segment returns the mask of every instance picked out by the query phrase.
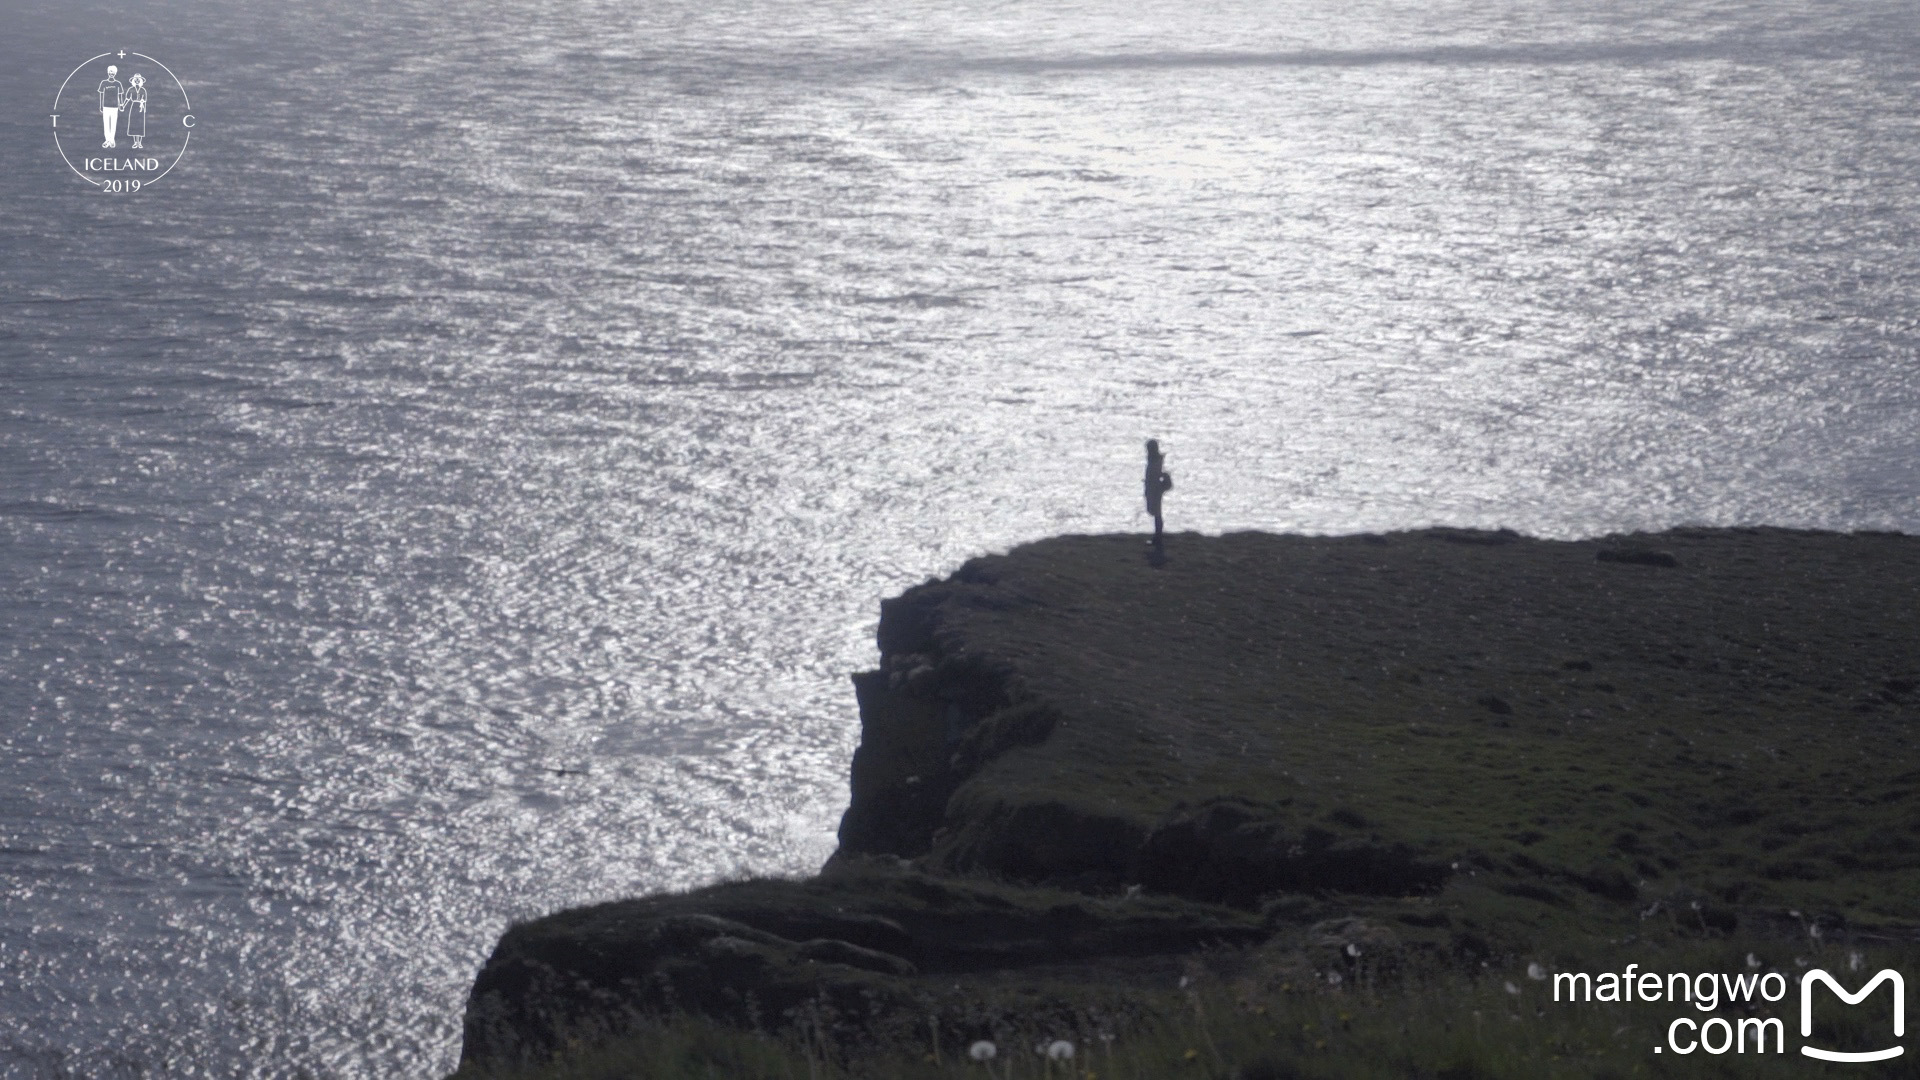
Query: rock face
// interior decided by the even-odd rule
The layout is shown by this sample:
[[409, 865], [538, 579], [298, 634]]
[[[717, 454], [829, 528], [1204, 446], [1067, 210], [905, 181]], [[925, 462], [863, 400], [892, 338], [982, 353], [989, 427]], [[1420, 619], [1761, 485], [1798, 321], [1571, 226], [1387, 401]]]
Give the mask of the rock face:
[[1339, 944], [1477, 963], [1539, 942], [1640, 931], [1647, 911], [1666, 911], [1674, 933], [1715, 934], [1793, 908], [1830, 922], [1920, 922], [1920, 820], [1904, 812], [1920, 789], [1910, 741], [1920, 696], [1920, 539], [1898, 536], [1699, 529], [1588, 542], [1545, 542], [1503, 532], [1433, 531], [1363, 537], [1170, 536], [1165, 567], [1148, 566], [1139, 537], [1061, 537], [981, 560], [882, 604], [879, 668], [853, 677], [863, 725], [837, 854], [815, 880], [746, 882], [565, 912], [509, 929], [475, 983], [467, 1011], [464, 1062], [481, 1063], [548, 1049], [572, 1033], [614, 1030], [631, 1014], [685, 1009], [735, 1023], [777, 1025], [805, 1002], [826, 1003], [856, 1028], [923, 1007], [927, 993], [976, 976], [1016, 981], [1077, 964], [1081, 981], [1122, 983], [1168, 958], [1223, 944], [1337, 957]]
[[891, 1014], [926, 1015], [914, 1005], [926, 996], [924, 976], [937, 978], [1188, 952], [1199, 948], [1258, 943], [1271, 930], [1255, 914], [1153, 898], [1098, 898], [928, 875], [892, 863], [847, 859], [811, 881], [753, 881], [578, 909], [512, 928], [502, 939], [471, 990], [466, 1018], [462, 1065], [541, 1058], [580, 1033], [616, 1032], [623, 1018], [638, 1013], [686, 1010], [740, 1025], [781, 1026], [801, 1007], [825, 1006], [851, 1031], [879, 1025]]
[[1228, 797], [1174, 805], [1162, 819], [1101, 807], [1097, 799], [1078, 799], [1063, 784], [1060, 797], [1003, 798], [991, 783], [969, 784], [986, 766], [1014, 749], [1043, 745], [1067, 716], [1063, 705], [1040, 696], [1020, 673], [1017, 659], [968, 651], [967, 613], [1014, 613], [1046, 599], [1002, 584], [1003, 569], [992, 560], [976, 560], [948, 581], [928, 583], [883, 604], [880, 628], [881, 669], [854, 676], [864, 734], [852, 766], [852, 799], [841, 823], [839, 857], [879, 854], [920, 860], [949, 874], [988, 874], [998, 879], [1095, 891], [1133, 884], [1202, 901], [1249, 905], [1273, 891], [1327, 889], [1395, 895], [1434, 891], [1445, 877], [1445, 865], [1405, 844], [1358, 834], [1365, 821], [1352, 814], [1323, 823], [1300, 822], [1280, 804]]

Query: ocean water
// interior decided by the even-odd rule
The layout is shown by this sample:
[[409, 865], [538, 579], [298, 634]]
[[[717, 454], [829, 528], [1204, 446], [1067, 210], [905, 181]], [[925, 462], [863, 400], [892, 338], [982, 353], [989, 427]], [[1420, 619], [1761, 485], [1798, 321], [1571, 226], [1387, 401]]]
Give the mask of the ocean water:
[[[1363, 531], [1446, 523], [1572, 536], [1691, 523], [1920, 530], [1920, 26], [1908, 3], [1291, 0], [1270, 3], [582, 2], [179, 3], [138, 8], [15, 0], [0, 36], [0, 991], [0, 1077], [435, 1077], [454, 1065], [465, 987], [505, 926], [560, 907], [750, 873], [804, 874], [830, 853], [858, 722], [846, 674], [869, 665], [879, 600], [974, 555], [1056, 532], [1142, 530], [1137, 457], [1148, 435], [1169, 447], [1171, 529]], [[179, 167], [137, 195], [102, 194], [61, 164], [47, 115], [74, 65], [121, 47], [166, 62], [190, 94], [198, 125]]]

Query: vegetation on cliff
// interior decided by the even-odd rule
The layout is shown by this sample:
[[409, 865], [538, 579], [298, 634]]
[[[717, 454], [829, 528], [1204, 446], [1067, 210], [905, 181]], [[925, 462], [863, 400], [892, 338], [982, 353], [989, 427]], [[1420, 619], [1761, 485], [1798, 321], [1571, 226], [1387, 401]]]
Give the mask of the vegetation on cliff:
[[[1045, 1029], [1113, 1037], [1143, 1070], [1201, 1014], [1236, 1048], [1179, 1056], [1199, 1075], [1313, 1075], [1331, 1052], [1350, 1076], [1362, 1070], [1496, 1075], [1666, 1066], [1637, 1020], [1575, 1013], [1536, 1000], [1551, 972], [1681, 968], [1703, 957], [1788, 974], [1858, 952], [1900, 956], [1920, 919], [1920, 766], [1912, 745], [1920, 702], [1920, 541], [1899, 535], [1698, 529], [1579, 543], [1450, 530], [1361, 537], [1171, 536], [1166, 566], [1148, 566], [1140, 537], [1062, 537], [979, 560], [883, 604], [879, 668], [854, 678], [864, 723], [838, 855], [810, 882], [746, 882], [562, 913], [511, 929], [473, 987], [463, 1075], [640, 1030], [654, 1048], [738, 1033], [783, 1069], [944, 1067], [975, 1040]], [[1337, 1034], [1303, 1042], [1293, 1030], [1332, 1009], [1382, 1039], [1346, 1054]], [[1488, 1031], [1480, 1021], [1494, 1012], [1547, 1027]], [[627, 1074], [682, 1075], [659, 1063]]]

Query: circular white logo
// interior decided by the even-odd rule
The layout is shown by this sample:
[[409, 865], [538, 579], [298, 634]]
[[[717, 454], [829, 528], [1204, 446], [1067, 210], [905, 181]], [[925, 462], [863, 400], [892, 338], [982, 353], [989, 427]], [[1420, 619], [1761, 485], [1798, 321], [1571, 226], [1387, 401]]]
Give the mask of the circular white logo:
[[172, 171], [184, 155], [196, 124], [185, 88], [166, 65], [148, 55], [122, 48], [94, 56], [76, 67], [63, 82], [50, 115], [56, 148], [71, 171], [106, 194], [131, 194], [152, 186]]

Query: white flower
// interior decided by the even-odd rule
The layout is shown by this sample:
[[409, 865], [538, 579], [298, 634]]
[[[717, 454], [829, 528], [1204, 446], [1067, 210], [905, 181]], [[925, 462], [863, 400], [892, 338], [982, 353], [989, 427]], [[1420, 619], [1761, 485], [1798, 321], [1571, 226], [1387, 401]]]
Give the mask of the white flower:
[[997, 1048], [993, 1042], [985, 1040], [980, 1040], [973, 1043], [969, 1049], [969, 1055], [972, 1060], [983, 1062], [993, 1060], [997, 1055]]
[[1520, 995], [1521, 989], [1511, 981], [1507, 981], [1504, 985], [1507, 992], [1512, 995]]
[[1849, 970], [1857, 972], [1863, 965], [1863, 957], [1861, 953], [1857, 951], [1853, 951], [1849, 953], [1848, 964]]
[[1348, 956], [1356, 958], [1361, 955], [1361, 950], [1357, 944], [1351, 942], [1346, 944], [1345, 951]]
[[1548, 976], [1546, 969], [1537, 962], [1530, 962], [1527, 968], [1528, 977], [1536, 981], [1544, 981]]
[[1746, 966], [1750, 968], [1756, 968], [1762, 965], [1762, 961], [1754, 952], [1749, 952], [1745, 959]]
[[1050, 1060], [1057, 1061], [1071, 1060], [1075, 1052], [1074, 1044], [1070, 1041], [1062, 1039], [1057, 1039], [1046, 1045], [1046, 1055]]
[[1327, 981], [1332, 985], [1339, 985], [1343, 980], [1342, 975], [1337, 971], [1329, 970], [1326, 975]]

